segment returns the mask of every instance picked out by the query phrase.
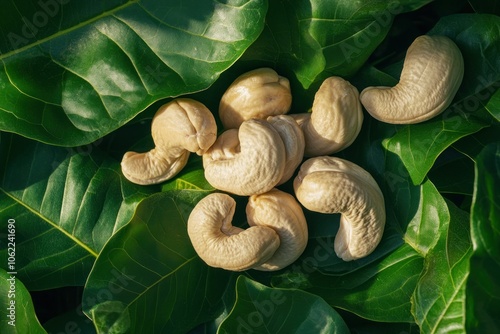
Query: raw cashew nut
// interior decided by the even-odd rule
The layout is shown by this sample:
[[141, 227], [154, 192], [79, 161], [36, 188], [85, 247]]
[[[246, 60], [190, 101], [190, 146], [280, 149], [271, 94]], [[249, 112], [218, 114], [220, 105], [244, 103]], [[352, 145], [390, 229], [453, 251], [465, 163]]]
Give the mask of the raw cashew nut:
[[253, 269], [267, 271], [273, 271], [281, 269], [294, 262], [303, 252], [307, 244], [308, 238], [308, 232], [306, 220], [300, 205], [292, 195], [277, 189], [272, 190], [263, 194], [250, 196], [246, 209], [247, 218], [250, 226], [266, 226], [272, 228], [278, 233], [280, 241], [280, 246], [270, 259], [258, 266], [253, 267]]
[[212, 146], [203, 156], [203, 163], [205, 178], [214, 188], [238, 195], [245, 196], [267, 192], [275, 186], [282, 178], [285, 169], [286, 153], [284, 145], [279, 134], [270, 123], [265, 120], [252, 119], [242, 123], [239, 129], [233, 129], [227, 130], [220, 135]]
[[217, 134], [217, 128], [215, 120], [209, 109], [200, 102], [185, 98], [179, 98], [168, 103], [159, 108], [152, 121], [151, 130], [153, 140], [156, 147], [145, 153], [127, 152], [123, 157], [121, 164], [122, 171], [125, 177], [132, 182], [143, 185], [156, 184], [172, 178], [186, 165], [190, 152], [195, 152], [200, 156], [215, 142]]
[[437, 115], [446, 109], [452, 101], [462, 82], [464, 71], [464, 64], [462, 55], [456, 44], [446, 36], [430, 36], [424, 35], [416, 38], [407, 51], [399, 83], [393, 87], [368, 87], [361, 92], [360, 99], [366, 110], [375, 118], [383, 122], [395, 124], [412, 124], [425, 121]]
[[222, 123], [225, 129], [238, 128], [242, 122], [253, 118], [264, 119], [268, 116], [285, 114], [290, 110], [292, 98], [289, 81], [287, 78], [280, 76], [271, 68], [261, 68], [247, 72], [240, 76], [231, 84], [223, 95], [219, 105], [219, 115]]
[[286, 156], [284, 173], [277, 185], [283, 184], [291, 178], [302, 161], [304, 154], [305, 142], [303, 133], [296, 121], [291, 116], [285, 115], [278, 115], [276, 116], [270, 116], [266, 119], [278, 132], [284, 144]]
[[376, 182], [370, 174], [359, 166], [351, 162], [335, 157], [316, 157], [308, 160], [303, 163], [297, 176], [294, 180], [294, 188], [296, 196], [300, 203], [309, 210], [322, 213], [341, 213], [340, 226], [334, 241], [334, 248], [337, 256], [346, 261], [355, 260], [366, 256], [374, 250], [382, 238], [386, 219], [384, 197]]
[[325, 79], [315, 95], [311, 113], [296, 114], [292, 115], [300, 125], [304, 133], [306, 146], [304, 155], [309, 157], [327, 155], [337, 152], [351, 145], [361, 130], [363, 119], [363, 114], [358, 91], [354, 86], [347, 81], [336, 76]]
[[189, 237], [196, 252], [209, 266], [235, 271], [243, 271], [259, 265], [270, 259], [278, 248], [280, 244], [279, 236], [272, 228], [264, 226], [252, 226], [245, 230], [231, 225], [235, 210], [236, 203], [234, 199], [228, 195], [220, 193], [212, 193], [199, 201], [192, 211], [188, 219], [187, 227]]

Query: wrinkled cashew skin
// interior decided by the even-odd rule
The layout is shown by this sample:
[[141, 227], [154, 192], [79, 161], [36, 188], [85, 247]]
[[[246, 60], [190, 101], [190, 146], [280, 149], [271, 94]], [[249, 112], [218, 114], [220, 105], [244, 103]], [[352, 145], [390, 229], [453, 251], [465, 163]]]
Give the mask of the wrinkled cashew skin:
[[386, 217], [384, 200], [383, 195], [377, 183], [369, 173], [354, 163], [336, 157], [319, 157], [309, 159], [303, 163], [297, 176], [294, 180], [294, 188], [297, 199], [308, 210], [327, 214], [336, 213], [341, 213], [340, 226], [334, 242], [334, 248], [337, 255], [345, 261], [360, 259], [370, 254], [378, 245], [383, 235]]
[[307, 244], [308, 238], [308, 232], [306, 220], [302, 209], [300, 205], [293, 196], [277, 189], [273, 189], [270, 191], [260, 195], [254, 195], [250, 197], [246, 209], [247, 218], [250, 226], [266, 226], [271, 228], [278, 233], [280, 240], [280, 246], [271, 258], [259, 266], [253, 267], [253, 269], [265, 271], [272, 271], [279, 270], [293, 263], [303, 252]]
[[228, 88], [222, 96], [219, 106], [219, 115], [222, 123], [225, 129], [238, 128], [242, 122], [251, 119], [264, 119], [269, 116], [285, 114], [290, 110], [292, 98], [289, 80], [279, 75], [273, 70], [269, 68], [260, 68], [248, 72], [238, 77]]
[[253, 119], [243, 122], [239, 129], [231, 129], [223, 132], [209, 150], [203, 156], [203, 163], [205, 178], [214, 188], [242, 196], [248, 196], [266, 192], [273, 188], [282, 178], [285, 169], [286, 153], [284, 145], [278, 133], [271, 124], [264, 120]]
[[429, 36], [425, 35], [416, 38], [407, 51], [399, 83], [393, 87], [368, 87], [361, 92], [360, 97], [362, 103], [365, 108], [374, 118], [386, 123], [399, 124], [413, 124], [422, 122], [436, 116], [446, 109], [452, 101], [462, 82], [464, 71], [464, 62], [460, 50], [452, 40], [444, 36]]
[[291, 116], [285, 115], [278, 115], [276, 116], [269, 116], [267, 120], [276, 130], [280, 136], [285, 148], [286, 157], [284, 174], [277, 185], [283, 184], [291, 178], [295, 172], [296, 168], [299, 166], [303, 159], [305, 146], [305, 141], [303, 132], [298, 124]]
[[231, 222], [234, 215], [236, 203], [234, 199], [223, 193], [213, 193], [199, 201], [190, 214], [187, 225], [188, 235], [196, 252], [207, 265], [233, 271], [243, 271], [266, 262], [276, 251], [280, 244], [279, 236], [273, 229], [265, 226], [254, 226], [244, 229], [232, 226]]
[[347, 147], [352, 144], [358, 135], [361, 129], [363, 121], [363, 114], [358, 92], [357, 88], [344, 79], [334, 76], [324, 80], [317, 92], [314, 99], [311, 113], [299, 114], [292, 115], [299, 124], [303, 131], [306, 145], [304, 155], [308, 157], [327, 155], [337, 152]]
[[121, 164], [123, 174], [129, 181], [143, 185], [156, 184], [174, 177], [186, 164], [191, 151], [201, 155], [216, 141], [217, 127], [213, 116], [209, 109], [199, 102], [191, 99], [179, 98], [168, 103], [159, 108], [152, 121], [151, 131], [153, 140], [155, 144], [155, 148], [145, 153], [128, 152], [124, 154]]

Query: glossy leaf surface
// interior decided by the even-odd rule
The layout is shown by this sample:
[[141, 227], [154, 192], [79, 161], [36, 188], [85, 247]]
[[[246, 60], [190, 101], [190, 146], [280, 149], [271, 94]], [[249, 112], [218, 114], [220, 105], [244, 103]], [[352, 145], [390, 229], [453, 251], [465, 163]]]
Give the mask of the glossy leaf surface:
[[104, 2], [36, 1], [9, 2], [2, 10], [0, 16], [0, 85], [2, 92], [0, 99], [0, 130], [12, 132], [44, 142], [64, 146], [76, 146], [90, 143], [125, 124], [152, 103], [162, 98], [173, 97], [206, 89], [218, 78], [221, 73], [234, 63], [262, 31], [267, 5], [265, 0], [233, 1], [189, 1], [117, 0]]

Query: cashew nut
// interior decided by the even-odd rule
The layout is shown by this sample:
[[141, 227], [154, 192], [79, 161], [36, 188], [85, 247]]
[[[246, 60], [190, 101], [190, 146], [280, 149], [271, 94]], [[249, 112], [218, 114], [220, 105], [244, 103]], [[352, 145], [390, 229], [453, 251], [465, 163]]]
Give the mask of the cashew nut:
[[121, 164], [122, 171], [125, 177], [132, 182], [143, 185], [155, 184], [173, 178], [186, 164], [191, 151], [201, 155], [216, 141], [217, 129], [215, 120], [209, 109], [200, 102], [185, 98], [179, 98], [168, 103], [159, 108], [152, 121], [151, 130], [153, 140], [156, 147], [145, 153], [127, 152], [123, 157]]
[[382, 192], [371, 175], [361, 167], [351, 162], [335, 157], [316, 157], [308, 160], [303, 163], [297, 176], [294, 180], [294, 188], [297, 199], [306, 208], [312, 211], [323, 213], [341, 213], [340, 226], [334, 241], [334, 248], [337, 256], [346, 261], [355, 260], [366, 256], [374, 250], [382, 238], [386, 217], [384, 199]]
[[277, 185], [283, 184], [291, 178], [302, 161], [304, 154], [305, 142], [303, 133], [296, 121], [291, 116], [285, 115], [278, 115], [276, 116], [270, 116], [266, 119], [278, 132], [284, 144], [286, 156], [284, 173]]
[[235, 271], [243, 271], [262, 264], [271, 258], [280, 245], [280, 240], [278, 235], [272, 228], [264, 226], [254, 226], [244, 229], [232, 226], [231, 222], [234, 215], [236, 203], [234, 199], [228, 195], [220, 193], [213, 193], [200, 200], [192, 211], [188, 219], [187, 227], [189, 237], [196, 252], [209, 266]]
[[307, 244], [308, 238], [308, 232], [306, 220], [304, 214], [300, 205], [292, 195], [277, 189], [273, 189], [268, 192], [263, 194], [250, 196], [246, 209], [247, 218], [250, 226], [266, 226], [272, 228], [278, 233], [280, 241], [280, 245], [274, 254], [270, 259], [258, 266], [252, 267], [257, 270], [272, 271], [281, 269], [294, 262], [303, 252]]
[[393, 87], [368, 87], [361, 92], [360, 97], [362, 103], [366, 110], [375, 118], [386, 123], [399, 124], [412, 124], [425, 121], [437, 115], [446, 109], [452, 101], [462, 82], [464, 71], [464, 64], [462, 55], [456, 44], [446, 36], [430, 36], [424, 35], [416, 38], [407, 51], [399, 83]]
[[245, 196], [267, 192], [275, 186], [282, 179], [285, 169], [286, 153], [284, 144], [279, 134], [270, 123], [265, 120], [252, 119], [242, 123], [239, 129], [233, 129], [227, 130], [220, 135], [212, 146], [203, 156], [203, 162], [205, 177], [210, 184], [215, 188], [238, 195]]
[[290, 110], [292, 98], [289, 81], [287, 78], [280, 76], [271, 68], [260, 68], [248, 72], [238, 77], [228, 88], [222, 96], [219, 106], [219, 115], [224, 128], [228, 129], [233, 128], [238, 128], [242, 122], [253, 118], [264, 119], [268, 116], [284, 114]]
[[359, 94], [357, 89], [347, 81], [339, 77], [328, 77], [321, 85], [315, 95], [312, 108], [312, 113], [292, 114], [303, 130], [306, 144], [304, 155], [309, 157], [327, 155], [337, 152], [349, 146], [355, 140], [361, 129], [363, 118], [363, 114], [361, 104], [359, 100]]

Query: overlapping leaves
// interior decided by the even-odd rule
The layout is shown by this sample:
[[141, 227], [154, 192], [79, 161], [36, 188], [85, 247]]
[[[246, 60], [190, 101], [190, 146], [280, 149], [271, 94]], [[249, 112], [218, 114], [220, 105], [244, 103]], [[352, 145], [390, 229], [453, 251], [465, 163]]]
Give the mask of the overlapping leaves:
[[[17, 228], [17, 242], [16, 267], [19, 278], [26, 282], [29, 289], [48, 289], [65, 285], [83, 285], [97, 255], [111, 235], [130, 220], [138, 203], [152, 193], [152, 189], [145, 189], [126, 181], [122, 175], [117, 161], [109, 158], [97, 147], [92, 145], [76, 149], [67, 149], [48, 145], [26, 139], [16, 135], [2, 133], [0, 145], [0, 212], [4, 221], [8, 218], [15, 219]], [[3, 245], [0, 254], [5, 255], [7, 250]]]
[[88, 144], [123, 125], [152, 103], [160, 99], [194, 92], [208, 88], [223, 71], [233, 64], [262, 31], [267, 5], [266, 0], [232, 1], [185, 1], [117, 0], [104, 3], [91, 2], [84, 4], [74, 1], [7, 2], [1, 12], [0, 47], [0, 130], [12, 132], [44, 142], [64, 146], [74, 146]]
[[[103, 146], [63, 149], [2, 133], [0, 159], [2, 217], [15, 217], [19, 228], [18, 276], [31, 290], [67, 285], [85, 285], [82, 306], [98, 333], [177, 332], [223, 332], [259, 330], [292, 332], [298, 325], [310, 328], [329, 319], [323, 328], [345, 332], [345, 323], [356, 332], [397, 332], [418, 329], [423, 333], [474, 331], [498, 332], [493, 313], [498, 307], [499, 243], [498, 154], [497, 133], [500, 110], [498, 48], [500, 23], [496, 15], [452, 15], [442, 18], [430, 33], [450, 36], [464, 52], [467, 74], [454, 102], [444, 114], [421, 125], [399, 126], [383, 124], [367, 116], [357, 142], [338, 155], [360, 164], [374, 176], [384, 193], [388, 218], [384, 238], [376, 251], [363, 260], [347, 263], [336, 258], [332, 247], [339, 216], [307, 213], [310, 237], [307, 249], [295, 263], [281, 271], [270, 273], [250, 271], [241, 276], [206, 266], [195, 254], [185, 230], [188, 214], [200, 198], [213, 190], [204, 179], [201, 160], [194, 157], [179, 176], [157, 188], [133, 186], [122, 178], [117, 158], [135, 144], [114, 143], [109, 137]], [[53, 22], [37, 32], [37, 42], [11, 48], [1, 43], [3, 78], [10, 80], [3, 99], [22, 111], [16, 123], [29, 116], [33, 124], [22, 124], [23, 135], [68, 146], [91, 141], [118, 127], [158, 98], [191, 92], [206, 88], [252, 44], [247, 53], [213, 86], [198, 96], [213, 107], [232, 77], [243, 68], [270, 65], [291, 77], [296, 105], [310, 105], [315, 85], [326, 75], [354, 75], [349, 79], [361, 89], [369, 85], [394, 85], [401, 61], [379, 70], [369, 57], [386, 37], [395, 16], [418, 8], [429, 1], [370, 2], [272, 1], [263, 32], [255, 43], [267, 5], [264, 1], [196, 2], [197, 11], [186, 9], [195, 2], [183, 2], [123, 1], [77, 10], [87, 6], [73, 2], [58, 11]], [[149, 48], [173, 31], [160, 22], [171, 22], [183, 44], [166, 47]], [[123, 139], [146, 125], [132, 122], [111, 134]], [[26, 295], [21, 293], [27, 320], [33, 328], [40, 328]], [[77, 109], [61, 108], [63, 92], [72, 93]], [[460, 193], [466, 199], [457, 205], [444, 198], [442, 193]], [[209, 41], [206, 37], [217, 30], [228, 33]], [[79, 43], [97, 35], [86, 51]], [[7, 31], [23, 31], [6, 19]], [[314, 324], [302, 316], [323, 314]], [[106, 110], [126, 110], [130, 112], [108, 116]], [[88, 107], [100, 104], [106, 108], [90, 112]], [[92, 67], [105, 70], [92, 77]], [[28, 12], [21, 11], [29, 20], [37, 12]], [[102, 58], [109, 50], [114, 60]], [[62, 116], [61, 110], [78, 110]], [[87, 59], [94, 54], [97, 65]], [[0, 124], [10, 117], [0, 115]], [[58, 321], [72, 318], [61, 314]], [[240, 208], [237, 220], [245, 216]], [[292, 191], [289, 183], [281, 188]], [[32, 114], [25, 110], [44, 110]], [[160, 21], [150, 24], [155, 15]]]

